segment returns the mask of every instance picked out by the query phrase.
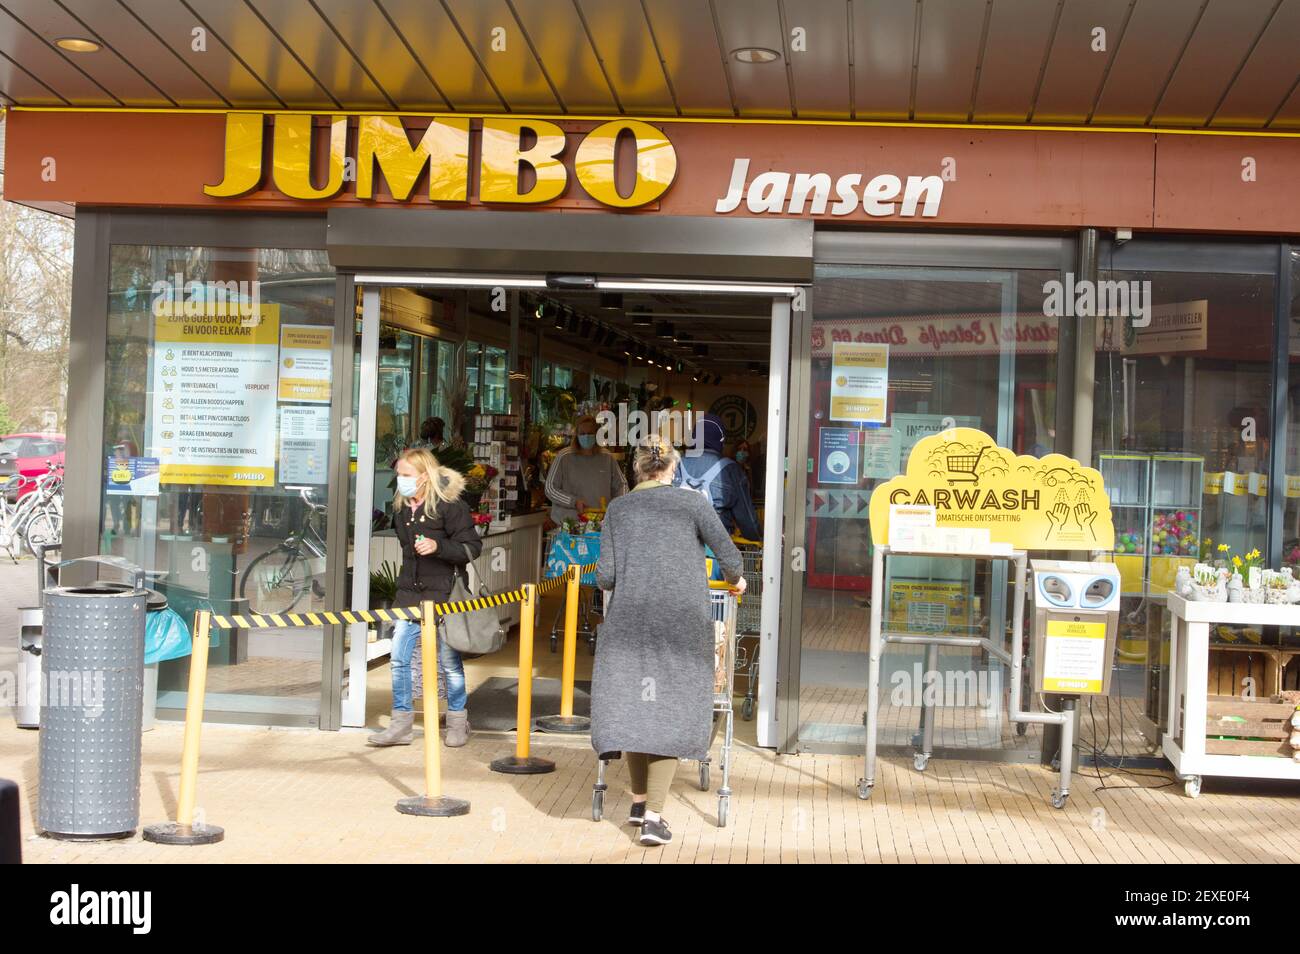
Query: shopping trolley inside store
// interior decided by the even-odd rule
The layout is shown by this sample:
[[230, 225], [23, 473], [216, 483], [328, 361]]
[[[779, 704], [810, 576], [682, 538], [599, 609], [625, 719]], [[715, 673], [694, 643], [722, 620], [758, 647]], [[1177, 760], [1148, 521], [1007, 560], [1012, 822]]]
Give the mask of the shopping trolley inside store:
[[[733, 701], [736, 666], [737, 614], [737, 596], [726, 582], [709, 581], [710, 616], [714, 626], [715, 644], [715, 660], [712, 709], [713, 723], [710, 750], [720, 728], [723, 736], [719, 757], [722, 778], [718, 793], [717, 825], [726, 828], [731, 794], [730, 779], [731, 750], [734, 736]], [[603, 816], [605, 792], [609, 789], [604, 777], [610, 760], [597, 758], [597, 780], [593, 786], [592, 820], [599, 822]], [[709, 791], [712, 757], [711, 752], [698, 762], [698, 781], [701, 791]]]
[[746, 692], [741, 708], [741, 716], [746, 722], [753, 719], [758, 680], [759, 664], [758, 639], [761, 631], [762, 583], [762, 546], [760, 542], [733, 537], [742, 556], [743, 570], [747, 585], [744, 595], [738, 599], [736, 629], [739, 638], [750, 637], [746, 645], [738, 640], [735, 658], [736, 671], [744, 675]]
[[[600, 551], [600, 532], [570, 533], [561, 528], [557, 528], [544, 535], [542, 579], [551, 579], [565, 576], [570, 565], [588, 566], [597, 562]], [[594, 570], [580, 576], [579, 606], [577, 636], [586, 640], [590, 653], [594, 656], [597, 633], [596, 618], [603, 618], [603, 596], [596, 583]], [[557, 608], [550, 633], [549, 646], [551, 653], [557, 652], [563, 628], [564, 604], [562, 600]]]

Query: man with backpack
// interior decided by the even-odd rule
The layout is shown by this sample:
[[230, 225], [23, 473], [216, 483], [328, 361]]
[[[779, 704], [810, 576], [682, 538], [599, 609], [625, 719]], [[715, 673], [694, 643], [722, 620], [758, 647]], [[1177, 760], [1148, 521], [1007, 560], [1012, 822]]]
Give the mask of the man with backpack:
[[[752, 502], [749, 484], [742, 467], [722, 454], [725, 436], [723, 424], [717, 416], [706, 413], [696, 428], [695, 446], [684, 453], [675, 476], [675, 485], [698, 491], [708, 498], [727, 531], [731, 534], [738, 529], [741, 536], [749, 540], [762, 540], [762, 531]], [[696, 453], [702, 445], [702, 452]]]

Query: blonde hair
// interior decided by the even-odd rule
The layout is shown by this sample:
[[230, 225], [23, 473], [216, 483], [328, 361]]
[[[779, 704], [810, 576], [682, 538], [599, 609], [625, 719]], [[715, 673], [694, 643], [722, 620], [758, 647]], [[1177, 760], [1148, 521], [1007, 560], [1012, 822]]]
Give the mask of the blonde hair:
[[[429, 517], [435, 516], [437, 502], [451, 502], [459, 499], [465, 487], [465, 478], [456, 470], [440, 465], [433, 453], [425, 448], [410, 448], [399, 454], [398, 460], [408, 462], [416, 471], [418, 476], [424, 476], [426, 490], [424, 502], [424, 510]], [[396, 493], [394, 500], [395, 509], [399, 513], [408, 503], [401, 493]]]
[[638, 482], [659, 479], [680, 462], [680, 454], [669, 442], [660, 435], [650, 435], [635, 451], [633, 463], [634, 472]]

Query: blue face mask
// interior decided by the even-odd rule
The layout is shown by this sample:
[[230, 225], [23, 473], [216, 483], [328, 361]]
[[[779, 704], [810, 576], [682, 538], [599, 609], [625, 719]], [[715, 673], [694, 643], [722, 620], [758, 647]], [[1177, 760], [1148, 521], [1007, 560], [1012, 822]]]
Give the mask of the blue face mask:
[[578, 435], [579, 446], [583, 449], [590, 449], [594, 447], [596, 442], [596, 438], [594, 434], [582, 434]]
[[418, 478], [399, 475], [397, 478], [397, 490], [399, 494], [405, 498], [410, 498], [416, 495], [418, 488]]
[[748, 459], [749, 455], [747, 451], [738, 451], [735, 456], [736, 461], [743, 463]]

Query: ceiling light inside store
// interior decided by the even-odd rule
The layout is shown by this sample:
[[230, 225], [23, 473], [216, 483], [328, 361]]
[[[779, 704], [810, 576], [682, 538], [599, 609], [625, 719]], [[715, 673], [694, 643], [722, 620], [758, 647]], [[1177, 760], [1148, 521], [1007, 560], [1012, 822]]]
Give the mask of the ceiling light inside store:
[[80, 53], [87, 53], [96, 52], [101, 49], [101, 45], [97, 42], [88, 39], [77, 37], [66, 37], [56, 39], [55, 44], [61, 49], [69, 52]]
[[780, 55], [777, 51], [771, 49], [759, 47], [743, 47], [731, 51], [731, 56], [739, 62], [751, 64], [764, 64], [776, 61]]

